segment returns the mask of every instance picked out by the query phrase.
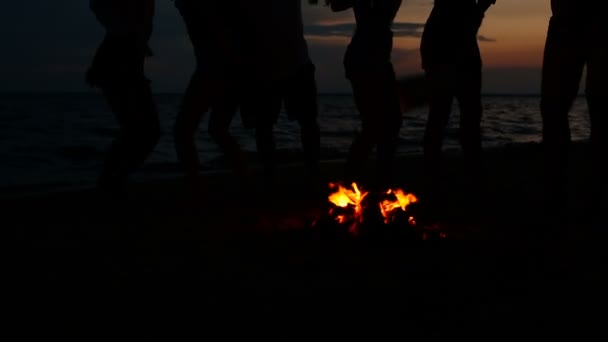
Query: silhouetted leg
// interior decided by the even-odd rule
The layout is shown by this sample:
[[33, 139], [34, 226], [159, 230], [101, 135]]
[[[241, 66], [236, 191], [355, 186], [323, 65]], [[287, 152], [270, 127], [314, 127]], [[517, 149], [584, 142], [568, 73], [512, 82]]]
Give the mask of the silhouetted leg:
[[380, 124], [378, 136], [377, 155], [377, 174], [376, 178], [378, 187], [384, 190], [393, 185], [394, 180], [394, 176], [393, 172], [395, 155], [398, 147], [399, 138], [402, 122], [402, 117], [401, 108], [397, 92], [395, 76], [391, 67], [382, 78], [381, 82], [378, 86], [379, 91], [378, 114], [380, 117]]
[[124, 115], [128, 115], [125, 111], [127, 98], [125, 98], [126, 95], [110, 89], [106, 90], [102, 88], [102, 92], [113, 113], [117, 119], [120, 127], [120, 131], [117, 137], [113, 141], [107, 153], [97, 184], [98, 188], [103, 192], [111, 196], [121, 197], [126, 195], [126, 190], [125, 188], [127, 179], [126, 168], [124, 163], [127, 158], [127, 154], [123, 137], [125, 133], [120, 118]]
[[236, 139], [229, 132], [230, 126], [238, 107], [237, 101], [238, 97], [237, 90], [230, 86], [225, 86], [222, 94], [218, 96], [217, 104], [213, 106], [209, 120], [209, 134], [214, 141], [223, 152], [229, 164], [241, 181], [246, 182], [249, 175], [246, 164], [239, 145]]
[[549, 27], [545, 46], [542, 75], [541, 100], [541, 114], [543, 122], [543, 130], [542, 134], [544, 153], [544, 173], [546, 205], [549, 214], [556, 211], [562, 213], [567, 202], [566, 177], [568, 158], [568, 150], [571, 138], [568, 118], [568, 114], [577, 95], [580, 81], [584, 66], [584, 51], [580, 43], [581, 37], [570, 28], [552, 18]]
[[113, 87], [103, 87], [102, 91], [120, 126], [120, 134], [112, 143], [99, 180], [99, 186], [107, 191], [119, 193], [124, 191], [123, 187], [130, 173], [142, 164], [156, 145], [160, 137], [160, 127], [159, 120], [153, 97], [151, 93], [148, 81], [142, 79]]
[[424, 156], [425, 190], [430, 205], [439, 200], [438, 196], [442, 186], [441, 181], [441, 159], [443, 138], [445, 129], [448, 123], [453, 101], [452, 83], [450, 71], [445, 70], [433, 70], [427, 72], [429, 91], [429, 113], [425, 131], [423, 144]]
[[592, 201], [593, 208], [597, 207], [606, 195], [608, 171], [606, 167], [608, 150], [608, 77], [608, 56], [606, 44], [603, 44], [601, 31], [593, 31], [591, 35], [588, 39], [589, 45], [589, 56], [587, 62], [586, 95], [589, 110], [591, 126], [591, 130], [590, 139], [592, 151], [592, 173], [591, 177]]
[[314, 76], [315, 69], [313, 65], [303, 65], [294, 78], [290, 79], [287, 87], [285, 99], [285, 107], [289, 117], [297, 119], [300, 127], [302, 147], [307, 168], [311, 177], [318, 178], [320, 172], [319, 168], [320, 148], [320, 129], [317, 120], [318, 114], [317, 88]]
[[256, 99], [261, 105], [256, 107], [256, 126], [255, 130], [256, 146], [262, 163], [264, 182], [269, 189], [273, 189], [276, 181], [276, 147], [274, 139], [274, 125], [281, 109], [282, 102], [280, 96], [270, 91], [258, 93], [261, 98]]
[[[216, 94], [216, 83], [212, 81], [209, 75], [210, 71], [198, 68], [208, 68], [207, 61], [209, 29], [205, 20], [201, 20], [204, 16], [204, 6], [200, 6], [200, 2], [192, 1], [177, 1], [175, 4], [184, 21], [197, 63], [197, 68], [192, 76], [182, 99], [180, 110], [177, 115], [174, 131], [176, 153], [178, 161], [185, 175], [187, 183], [195, 197], [199, 197], [202, 193], [203, 181], [200, 174], [200, 162], [197, 147], [195, 143], [195, 136], [199, 129], [200, 122], [203, 116], [210, 108], [213, 99]], [[200, 65], [198, 61], [202, 61]]]
[[160, 139], [161, 134], [159, 117], [155, 102], [148, 81], [143, 81], [137, 92], [136, 102], [133, 104], [132, 111], [137, 114], [130, 117], [132, 121], [127, 132], [133, 147], [133, 158], [130, 158], [131, 162], [128, 166], [130, 172], [139, 167], [151, 153]]
[[202, 181], [200, 175], [200, 163], [197, 149], [194, 138], [199, 129], [199, 125], [203, 115], [207, 112], [210, 107], [213, 89], [209, 81], [204, 78], [200, 73], [195, 72], [192, 77], [182, 100], [180, 110], [177, 115], [174, 130], [175, 145], [178, 162], [185, 174], [188, 184], [193, 187], [192, 190], [196, 193], [202, 190]]
[[355, 181], [359, 181], [362, 176], [363, 170], [369, 155], [378, 141], [378, 136], [380, 125], [380, 120], [376, 105], [378, 104], [378, 92], [377, 83], [375, 79], [369, 75], [364, 76], [360, 75], [351, 75], [350, 80], [353, 91], [353, 95], [361, 120], [361, 131], [357, 134], [350, 147], [349, 153], [347, 158], [345, 174], [347, 182]]
[[463, 153], [465, 169], [465, 175], [467, 178], [467, 185], [471, 187], [475, 191], [481, 190], [482, 165], [482, 149], [481, 126], [482, 113], [481, 92], [481, 68], [470, 69], [470, 72], [463, 72], [459, 80], [460, 86], [456, 88], [456, 96], [459, 103], [460, 111], [460, 141]]

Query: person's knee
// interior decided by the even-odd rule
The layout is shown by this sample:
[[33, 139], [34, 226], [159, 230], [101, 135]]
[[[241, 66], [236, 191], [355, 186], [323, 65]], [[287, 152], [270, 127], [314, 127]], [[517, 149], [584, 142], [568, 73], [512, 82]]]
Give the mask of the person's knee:
[[469, 136], [476, 137], [481, 135], [481, 129], [482, 131], [481, 122], [481, 113], [474, 113], [469, 116], [463, 116], [460, 121], [460, 134], [463, 136]]
[[174, 141], [177, 147], [178, 147], [184, 144], [184, 142], [192, 139], [192, 137], [187, 134], [185, 134], [183, 127], [177, 123], [176, 123], [174, 127], [173, 128], [173, 135]]
[[151, 146], [155, 146], [160, 141], [161, 137], [161, 132], [160, 125], [158, 124], [152, 124], [148, 129], [146, 132], [144, 139], [146, 145]]
[[377, 144], [381, 135], [378, 129], [371, 129], [363, 128], [359, 133], [358, 138], [360, 141], [366, 144], [373, 145]]
[[318, 132], [320, 129], [319, 125], [315, 117], [304, 117], [298, 119], [298, 123], [302, 132]]
[[209, 134], [212, 140], [217, 143], [220, 144], [225, 141], [228, 137], [229, 136], [228, 127], [224, 127], [218, 124], [214, 121], [210, 121], [208, 129]]
[[220, 143], [226, 139], [227, 133], [228, 132], [220, 130], [211, 126], [210, 126], [208, 131], [211, 138], [214, 142], [219, 143]]
[[173, 135], [177, 144], [184, 141], [192, 140], [194, 136], [198, 130], [198, 125], [193, 125], [192, 123], [178, 115], [173, 128]]
[[387, 119], [384, 125], [383, 134], [393, 137], [395, 137], [399, 135], [403, 121], [402, 112], [393, 110], [391, 115]]
[[567, 120], [568, 114], [576, 98], [576, 90], [573, 92], [561, 92], [549, 93], [541, 95], [540, 108], [542, 119], [546, 121], [560, 121]]
[[255, 130], [255, 138], [258, 145], [259, 146], [265, 146], [269, 144], [272, 144], [273, 140], [273, 131], [272, 127], [270, 127], [258, 125]]
[[125, 145], [129, 145], [138, 150], [147, 151], [151, 150], [157, 145], [160, 140], [161, 136], [160, 128], [157, 126], [151, 126], [147, 127], [142, 127], [138, 129], [131, 129], [123, 130], [120, 139]]
[[402, 122], [395, 120], [391, 121], [387, 121], [387, 124], [382, 127], [380, 131], [375, 135], [380, 143], [391, 145], [396, 145], [398, 142], [400, 133], [401, 123]]
[[463, 106], [461, 111], [460, 122], [460, 139], [470, 141], [480, 139], [481, 131], [481, 127], [482, 109], [481, 104], [476, 103]]

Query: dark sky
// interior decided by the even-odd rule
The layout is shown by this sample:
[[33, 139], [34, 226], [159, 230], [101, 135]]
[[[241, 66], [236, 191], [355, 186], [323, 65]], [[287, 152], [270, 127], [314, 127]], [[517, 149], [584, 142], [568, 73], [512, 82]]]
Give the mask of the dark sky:
[[0, 73], [3, 77], [0, 86], [1, 91], [41, 90], [83, 90], [82, 73], [102, 33], [88, 11], [88, 1], [80, 0], [71, 1], [61, 0], [57, 1], [33, 0], [31, 1], [14, 1], [4, 4], [0, 16], [1, 25], [0, 38], [4, 46], [0, 59]]
[[[3, 52], [0, 56], [0, 91], [89, 91], [83, 80], [84, 73], [104, 33], [88, 7], [88, 0], [30, 0], [6, 2], [0, 15], [0, 39], [3, 44]], [[517, 16], [522, 23], [521, 14], [516, 13], [513, 6], [505, 5], [501, 15], [497, 4], [494, 18], [490, 22], [480, 41], [486, 67], [485, 90], [491, 92], [535, 92], [538, 84], [540, 55], [546, 12], [541, 12], [530, 20], [531, 24], [540, 27], [520, 34], [535, 38], [534, 44], [521, 44], [521, 39], [517, 40], [518, 31], [513, 28], [510, 37], [502, 26], [513, 27], [510, 15]], [[155, 30], [151, 43], [156, 55], [147, 62], [147, 74], [152, 79], [154, 90], [161, 92], [183, 92], [194, 65], [191, 49], [182, 21], [170, 0], [157, 0], [157, 11], [155, 21]], [[353, 20], [351, 11], [336, 14], [321, 6], [304, 6], [305, 29], [312, 59], [317, 66], [317, 77], [320, 92], [346, 92], [350, 89], [343, 75], [342, 57], [353, 28]], [[419, 73], [418, 47], [420, 31], [430, 9], [431, 0], [405, 0], [394, 25], [395, 43], [393, 59], [398, 74]], [[520, 41], [521, 51], [514, 57], [505, 55], [504, 51], [515, 51], [512, 41]], [[524, 57], [528, 50], [531, 57]], [[544, 6], [536, 6], [544, 11]]]

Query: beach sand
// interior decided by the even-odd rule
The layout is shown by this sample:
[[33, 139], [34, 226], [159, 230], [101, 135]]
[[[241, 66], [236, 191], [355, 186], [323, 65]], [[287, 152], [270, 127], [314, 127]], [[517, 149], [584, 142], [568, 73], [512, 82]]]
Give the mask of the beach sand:
[[[10, 235], [8, 278], [14, 287], [8, 292], [15, 301], [14, 316], [28, 322], [29, 331], [49, 336], [77, 327], [87, 327], [84, 337], [121, 336], [128, 330], [140, 337], [165, 331], [173, 341], [181, 335], [232, 337], [335, 338], [342, 340], [352, 337], [376, 340], [388, 337], [477, 337], [485, 340], [509, 338], [563, 336], [587, 337], [604, 334], [605, 233], [594, 224], [585, 207], [588, 185], [587, 145], [581, 143], [572, 146], [571, 195], [563, 221], [567, 234], [558, 239], [538, 239], [538, 232], [554, 230], [542, 213], [540, 146], [536, 144], [510, 146], [486, 151], [486, 184], [480, 201], [473, 205], [460, 170], [458, 153], [446, 153], [445, 180], [449, 205], [440, 225], [445, 239], [428, 241], [387, 234], [372, 238], [325, 230], [311, 223], [324, 215], [328, 205], [324, 196], [308, 191], [300, 165], [286, 165], [279, 170], [279, 198], [271, 199], [258, 191], [243, 192], [230, 172], [208, 173], [209, 197], [207, 202], [189, 202], [182, 179], [168, 179], [133, 184], [130, 199], [120, 204], [100, 204], [93, 191], [83, 190], [32, 196], [23, 195], [3, 196], [4, 232]], [[420, 156], [400, 157], [397, 166], [404, 191], [419, 193], [423, 181]], [[344, 161], [324, 161], [323, 171], [329, 181], [338, 181]]]

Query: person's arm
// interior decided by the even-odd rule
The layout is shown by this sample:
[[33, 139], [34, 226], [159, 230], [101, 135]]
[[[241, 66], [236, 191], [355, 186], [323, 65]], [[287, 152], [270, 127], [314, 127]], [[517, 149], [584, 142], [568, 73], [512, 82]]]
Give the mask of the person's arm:
[[352, 7], [353, 5], [354, 0], [326, 0], [326, 4], [330, 6], [332, 11], [334, 12], [338, 12], [346, 10]]

